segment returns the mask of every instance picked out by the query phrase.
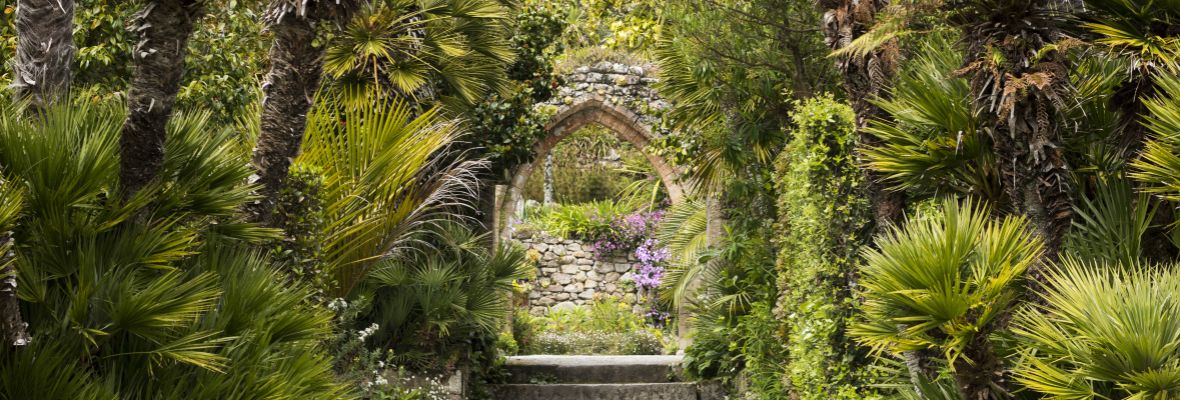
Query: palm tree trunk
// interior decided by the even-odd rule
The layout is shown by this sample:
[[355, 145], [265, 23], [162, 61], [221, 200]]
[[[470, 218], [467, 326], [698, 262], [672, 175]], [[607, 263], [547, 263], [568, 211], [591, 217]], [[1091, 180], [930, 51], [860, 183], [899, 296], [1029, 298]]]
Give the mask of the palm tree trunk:
[[[872, 102], [873, 98], [883, 98], [890, 95], [888, 89], [897, 71], [899, 55], [898, 42], [894, 38], [865, 55], [850, 55], [836, 59], [836, 66], [843, 78], [843, 84], [855, 114], [858, 133], [858, 147], [863, 150], [879, 146], [882, 141], [865, 130], [870, 121], [890, 118], [889, 114]], [[842, 49], [871, 29], [875, 23], [877, 13], [888, 5], [888, 0], [820, 0], [819, 4], [824, 10], [823, 23], [825, 42], [833, 51]], [[873, 211], [873, 231], [898, 223], [903, 219], [906, 200], [903, 192], [888, 190], [884, 183], [882, 174], [868, 168], [862, 168], [865, 180], [864, 188]], [[939, 355], [931, 351], [911, 351], [903, 354], [903, 360], [916, 387], [920, 380], [933, 380], [938, 372], [932, 361]]]
[[[873, 98], [889, 96], [888, 88], [896, 73], [899, 56], [898, 44], [894, 38], [865, 55], [850, 55], [836, 59], [836, 66], [842, 75], [844, 87], [856, 115], [860, 149], [865, 149], [879, 145], [881, 140], [863, 130], [871, 120], [890, 117], [881, 108], [872, 103]], [[842, 49], [874, 27], [876, 14], [888, 4], [888, 0], [853, 1], [849, 0], [820, 0], [819, 4], [825, 11], [823, 18], [825, 42], [832, 50]], [[889, 191], [883, 183], [881, 174], [866, 168], [862, 171], [866, 177], [865, 188], [874, 212], [874, 221], [877, 228], [897, 223], [903, 215], [905, 200], [903, 192]]]
[[71, 66], [76, 50], [73, 37], [74, 0], [17, 0], [16, 21], [17, 42], [12, 87], [18, 99], [27, 100], [33, 110], [43, 109], [68, 92], [71, 81]]
[[9, 345], [16, 346], [26, 345], [29, 341], [29, 336], [27, 332], [27, 325], [23, 320], [20, 312], [18, 299], [16, 293], [16, 272], [13, 266], [15, 256], [12, 251], [13, 239], [11, 231], [0, 234], [0, 266], [0, 291], [0, 339]]
[[319, 85], [322, 66], [322, 50], [312, 45], [316, 34], [313, 21], [305, 16], [288, 15], [269, 26], [275, 37], [269, 53], [271, 67], [263, 87], [265, 93], [261, 118], [261, 130], [253, 156], [253, 164], [257, 174], [263, 199], [250, 205], [248, 211], [253, 221], [267, 223], [276, 198], [284, 182], [293, 159], [298, 155], [306, 126], [307, 116]]
[[140, 40], [133, 50], [134, 72], [128, 94], [129, 111], [120, 140], [121, 155], [120, 170], [120, 180], [124, 197], [129, 197], [157, 178], [164, 160], [165, 129], [172, 112], [184, 69], [187, 42], [192, 32], [194, 22], [200, 15], [202, 8], [198, 0], [162, 0], [147, 3], [135, 18], [135, 29], [140, 33]]

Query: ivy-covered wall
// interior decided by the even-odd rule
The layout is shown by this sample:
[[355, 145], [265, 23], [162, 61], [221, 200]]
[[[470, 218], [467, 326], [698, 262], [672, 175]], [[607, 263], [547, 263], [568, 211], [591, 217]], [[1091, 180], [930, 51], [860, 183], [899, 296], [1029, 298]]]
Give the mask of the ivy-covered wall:
[[867, 387], [871, 378], [866, 372], [867, 356], [846, 333], [857, 305], [854, 296], [860, 249], [867, 241], [865, 229], [871, 217], [869, 204], [862, 192], [863, 183], [854, 152], [856, 141], [855, 116], [850, 107], [826, 96], [814, 98], [798, 103], [791, 117], [796, 127], [791, 140], [776, 162], [776, 184], [779, 195], [777, 228], [779, 244], [778, 273], [780, 296], [776, 311], [781, 321], [780, 334], [786, 345], [787, 361], [783, 365], [784, 383], [794, 399], [857, 399], [874, 396]]

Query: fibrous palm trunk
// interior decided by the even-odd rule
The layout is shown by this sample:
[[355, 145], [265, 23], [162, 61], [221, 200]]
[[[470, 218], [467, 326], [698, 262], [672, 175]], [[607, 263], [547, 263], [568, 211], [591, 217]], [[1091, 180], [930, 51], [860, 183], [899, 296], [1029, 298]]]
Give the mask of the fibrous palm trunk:
[[161, 0], [146, 3], [144, 7], [135, 17], [134, 29], [139, 32], [140, 39], [133, 50], [134, 70], [128, 94], [128, 115], [123, 127], [120, 143], [121, 154], [120, 177], [123, 195], [129, 197], [157, 178], [164, 160], [165, 129], [172, 112], [183, 74], [187, 43], [193, 29], [193, 24], [203, 10], [198, 0]]
[[51, 104], [68, 91], [71, 80], [71, 65], [76, 51], [73, 36], [74, 0], [20, 0], [17, 1], [15, 26], [17, 34], [17, 42], [13, 81], [11, 85], [17, 97], [28, 101], [33, 110], [39, 110]]
[[0, 339], [9, 345], [16, 346], [22, 346], [28, 343], [27, 324], [23, 321], [20, 311], [17, 295], [16, 272], [13, 266], [15, 256], [12, 251], [13, 241], [12, 232], [0, 233]]
[[[1001, 183], [1014, 213], [1026, 216], [1045, 244], [1045, 261], [1058, 259], [1065, 234], [1071, 223], [1073, 203], [1069, 169], [1058, 127], [1058, 110], [1063, 109], [1070, 88], [1065, 57], [1055, 49], [1046, 47], [1063, 38], [1056, 24], [1057, 6], [1053, 0], [1007, 0], [1001, 8], [990, 2], [988, 7], [957, 19], [969, 46], [967, 64], [959, 73], [970, 78], [974, 110], [985, 119], [983, 128], [993, 141], [993, 149], [1001, 174]], [[1032, 273], [1034, 280], [1039, 276], [1039, 268], [1033, 268]]]
[[[982, 129], [992, 140], [994, 153], [1001, 175], [1001, 184], [1008, 199], [1010, 212], [1027, 217], [1035, 232], [1046, 244], [1041, 262], [1029, 269], [1028, 278], [1033, 282], [1042, 281], [1043, 267], [1059, 258], [1064, 237], [1071, 223], [1073, 204], [1069, 167], [1059, 133], [1058, 111], [1063, 108], [1070, 89], [1065, 58], [1053, 45], [1064, 38], [1059, 31], [1060, 5], [1054, 0], [966, 0], [947, 4], [957, 7], [958, 13], [950, 20], [962, 30], [964, 41], [968, 46], [966, 66], [957, 73], [969, 77], [974, 111], [983, 118]], [[1010, 397], [1009, 383], [1002, 360], [996, 358], [986, 333], [982, 332], [963, 351], [974, 363], [956, 368], [955, 377], [964, 399], [979, 400]]]
[[[874, 98], [888, 98], [890, 85], [897, 71], [899, 56], [897, 41], [893, 39], [864, 54], [851, 54], [836, 58], [836, 66], [843, 78], [843, 85], [855, 113], [860, 149], [869, 149], [881, 144], [881, 140], [865, 130], [870, 121], [890, 119], [889, 114], [872, 102]], [[843, 49], [870, 30], [876, 22], [877, 16], [888, 4], [888, 0], [820, 0], [819, 4], [824, 11], [823, 20], [823, 30], [827, 46], [834, 51]], [[864, 188], [873, 210], [874, 230], [881, 229], [899, 222], [904, 215], [905, 196], [903, 192], [889, 190], [884, 183], [882, 174], [868, 168], [862, 168], [865, 179]], [[933, 362], [937, 354], [931, 351], [911, 351], [903, 355], [906, 366], [916, 386], [919, 379], [932, 379], [938, 374]]]
[[361, 0], [316, 0], [308, 1], [272, 0], [266, 12], [267, 28], [275, 35], [269, 54], [271, 65], [263, 87], [264, 95], [261, 119], [261, 128], [252, 159], [262, 199], [247, 206], [247, 212], [251, 220], [269, 225], [272, 219], [270, 215], [278, 195], [285, 181], [292, 161], [299, 154], [309, 111], [320, 84], [323, 62], [323, 48], [314, 45], [318, 24], [329, 21], [347, 21], [361, 4]]
[[[863, 130], [871, 120], [889, 118], [888, 114], [872, 102], [875, 98], [888, 96], [890, 84], [897, 71], [899, 52], [896, 40], [891, 40], [864, 54], [850, 54], [836, 59], [836, 67], [843, 77], [843, 84], [857, 118], [859, 144], [862, 149], [878, 145], [882, 141]], [[819, 5], [824, 9], [823, 24], [826, 44], [833, 50], [841, 50], [871, 29], [875, 23], [877, 14], [888, 5], [888, 0], [820, 0]], [[880, 174], [865, 167], [865, 188], [873, 209], [875, 226], [882, 227], [895, 223], [902, 217], [905, 205], [904, 193], [887, 189]]]

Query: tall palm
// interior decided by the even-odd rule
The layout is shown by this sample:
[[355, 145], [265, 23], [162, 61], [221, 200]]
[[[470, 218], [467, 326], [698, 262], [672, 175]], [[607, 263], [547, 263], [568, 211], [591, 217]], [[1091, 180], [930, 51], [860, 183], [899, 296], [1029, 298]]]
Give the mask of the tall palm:
[[322, 172], [325, 221], [322, 233], [326, 264], [340, 286], [338, 295], [346, 294], [360, 284], [374, 263], [391, 252], [406, 245], [413, 234], [447, 216], [447, 211], [466, 206], [475, 198], [475, 173], [485, 167], [483, 162], [465, 160], [457, 145], [462, 135], [457, 122], [440, 117], [438, 108], [418, 113], [405, 103], [390, 99], [373, 98], [368, 107], [357, 108], [347, 106], [344, 100], [328, 100], [309, 116], [307, 133], [303, 143], [304, 152], [295, 163]]
[[953, 76], [953, 71], [962, 61], [961, 53], [956, 51], [951, 40], [939, 35], [931, 35], [923, 41], [894, 81], [889, 96], [874, 102], [890, 118], [871, 121], [869, 127], [862, 130], [876, 136], [876, 144], [862, 152], [867, 165], [889, 181], [892, 190], [905, 190], [918, 196], [930, 196], [951, 194], [968, 195], [994, 203], [1003, 203], [1005, 199], [999, 180], [995, 158], [991, 151], [991, 139], [981, 130], [982, 118], [971, 110], [970, 87], [968, 81]]
[[1043, 242], [1029, 230], [1023, 217], [1008, 216], [1001, 220], [992, 220], [989, 208], [966, 201], [961, 204], [952, 199], [941, 202], [941, 210], [927, 214], [919, 214], [900, 227], [877, 238], [878, 249], [865, 250], [866, 265], [861, 270], [861, 284], [864, 288], [863, 314], [867, 322], [851, 329], [852, 334], [878, 351], [898, 352], [932, 350], [945, 356], [964, 399], [983, 400], [1005, 396], [1009, 386], [1006, 381], [1004, 361], [996, 355], [991, 337], [1022, 293], [1024, 273], [1040, 260]]
[[1054, 0], [957, 0], [946, 3], [954, 10], [949, 22], [960, 29], [966, 48], [966, 66], [958, 72], [969, 79], [973, 113], [984, 119], [980, 129], [991, 138], [993, 151], [1000, 174], [1000, 182], [1013, 212], [1026, 216], [1045, 245], [1045, 258], [1057, 259], [1064, 236], [1070, 225], [1073, 205], [1070, 170], [1065, 154], [1059, 118], [1071, 91], [1065, 55], [1058, 50], [1057, 42], [1064, 39], [1060, 29], [1062, 10], [1055, 9], [1061, 3]]
[[261, 126], [252, 161], [263, 198], [246, 207], [253, 221], [272, 223], [271, 212], [292, 161], [299, 153], [313, 99], [319, 88], [323, 61], [323, 48], [317, 45], [317, 26], [326, 23], [345, 24], [366, 0], [271, 0], [264, 16], [267, 28], [275, 36], [269, 53], [270, 68], [263, 86], [264, 96], [261, 115]]
[[165, 130], [173, 109], [183, 74], [188, 40], [192, 33], [194, 22], [204, 13], [202, 0], [160, 0], [146, 3], [136, 15], [134, 25], [140, 40], [133, 51], [134, 69], [128, 93], [129, 110], [120, 141], [121, 152], [120, 177], [124, 197], [129, 197], [157, 178], [164, 162]]
[[513, 56], [508, 40], [510, 33], [507, 21], [511, 11], [496, 0], [459, 0], [437, 1], [413, 0], [378, 0], [364, 7], [342, 30], [325, 52], [324, 71], [334, 79], [334, 85], [346, 93], [361, 94], [374, 90], [428, 106], [438, 100], [456, 111], [462, 111], [489, 94], [502, 91], [507, 80], [506, 70]]
[[27, 100], [34, 109], [40, 109], [48, 106], [64, 95], [69, 89], [72, 78], [72, 64], [76, 50], [73, 37], [74, 0], [18, 0], [16, 10], [17, 45], [12, 86], [18, 98]]
[[[856, 115], [860, 146], [865, 150], [879, 144], [879, 139], [866, 130], [871, 120], [888, 120], [889, 114], [874, 102], [874, 99], [889, 97], [888, 86], [897, 72], [900, 55], [896, 38], [892, 38], [866, 52], [846, 52], [836, 56], [836, 68], [843, 76], [843, 85]], [[819, 4], [824, 11], [823, 28], [826, 43], [834, 52], [846, 48], [854, 41], [869, 32], [877, 22], [877, 17], [889, 4], [888, 0], [853, 1], [849, 0], [819, 0]], [[897, 222], [902, 215], [905, 202], [904, 192], [888, 190], [879, 173], [871, 169], [865, 169], [865, 189], [874, 210], [875, 224], [882, 227]]]

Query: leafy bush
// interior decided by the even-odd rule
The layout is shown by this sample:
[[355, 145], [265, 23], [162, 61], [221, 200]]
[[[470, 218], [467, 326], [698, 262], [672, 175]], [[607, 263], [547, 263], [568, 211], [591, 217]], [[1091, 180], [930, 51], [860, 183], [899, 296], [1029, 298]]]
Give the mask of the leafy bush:
[[655, 355], [662, 354], [664, 347], [659, 331], [645, 330], [640, 330], [632, 332], [609, 332], [599, 331], [558, 333], [554, 332], [546, 332], [535, 337], [528, 351], [529, 354], [581, 354], [604, 355]]
[[307, 306], [312, 293], [299, 284], [288, 284], [285, 275], [270, 268], [270, 260], [239, 247], [273, 238], [272, 232], [239, 222], [237, 212], [249, 198], [247, 155], [232, 131], [211, 128], [209, 113], [176, 114], [168, 126], [164, 166], [158, 181], [122, 202], [118, 187], [118, 145], [124, 114], [120, 108], [91, 105], [59, 105], [36, 117], [25, 119], [21, 110], [0, 109], [0, 163], [7, 173], [3, 185], [19, 187], [24, 201], [6, 198], [3, 204], [20, 209], [7, 228], [15, 231], [18, 289], [33, 341], [24, 347], [0, 346], [0, 399], [34, 399], [184, 398], [189, 399], [267, 398], [337, 399], [350, 397], [345, 387], [337, 382], [320, 344], [329, 337], [329, 315], [321, 309]]

